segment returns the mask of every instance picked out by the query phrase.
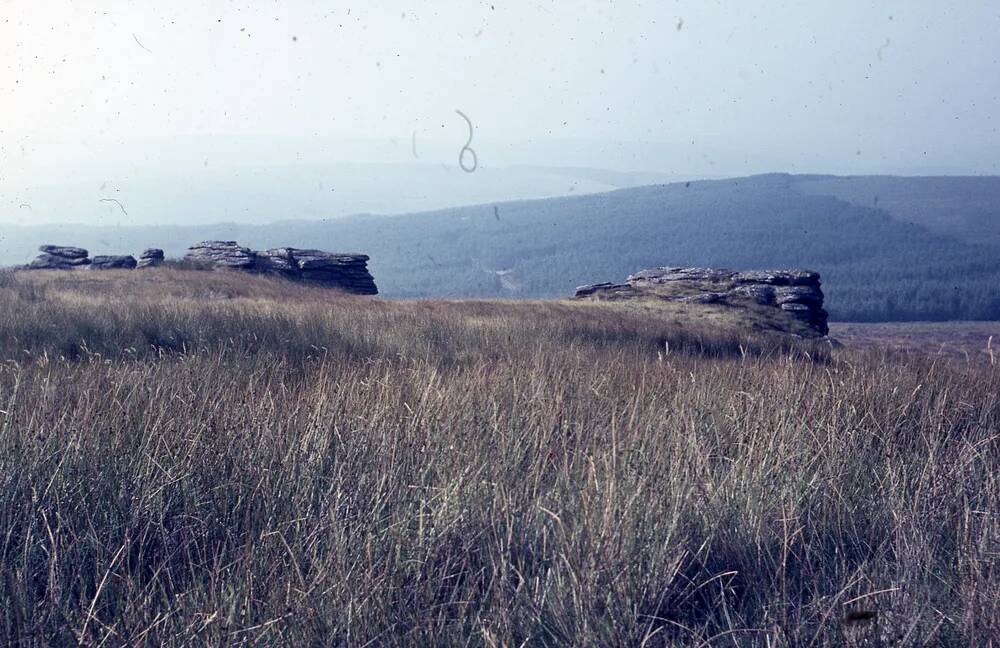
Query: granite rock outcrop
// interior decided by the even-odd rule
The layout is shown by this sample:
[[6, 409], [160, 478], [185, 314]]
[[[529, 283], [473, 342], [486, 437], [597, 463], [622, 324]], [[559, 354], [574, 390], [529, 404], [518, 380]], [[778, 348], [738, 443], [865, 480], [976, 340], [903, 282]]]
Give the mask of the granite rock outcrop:
[[601, 283], [577, 287], [574, 297], [580, 299], [614, 300], [651, 298], [670, 301], [729, 306], [744, 306], [773, 307], [805, 325], [807, 331], [816, 336], [824, 336], [828, 334], [827, 314], [823, 307], [824, 297], [819, 273], [801, 269], [746, 271], [737, 271], [721, 268], [691, 267], [658, 267], [640, 271], [628, 277], [625, 283]]
[[367, 269], [368, 255], [353, 253], [336, 253], [313, 249], [285, 247], [256, 251], [232, 241], [203, 241], [190, 247], [185, 259], [191, 262], [211, 268], [234, 269], [282, 277], [288, 279], [335, 288], [354, 294], [374, 295], [378, 293], [374, 279]]
[[[286, 279], [338, 289], [352, 294], [371, 295], [378, 294], [377, 286], [367, 267], [369, 257], [363, 254], [326, 252], [322, 250], [285, 247], [256, 251], [232, 241], [211, 241], [198, 242], [191, 246], [184, 258], [189, 264], [199, 268], [236, 270], [281, 277]], [[100, 255], [89, 258], [87, 249], [69, 246], [43, 245], [38, 250], [42, 253], [23, 269], [66, 269], [89, 268], [95, 270], [144, 268], [159, 266], [165, 263], [164, 250], [156, 248], [145, 249], [137, 258], [130, 255]]]

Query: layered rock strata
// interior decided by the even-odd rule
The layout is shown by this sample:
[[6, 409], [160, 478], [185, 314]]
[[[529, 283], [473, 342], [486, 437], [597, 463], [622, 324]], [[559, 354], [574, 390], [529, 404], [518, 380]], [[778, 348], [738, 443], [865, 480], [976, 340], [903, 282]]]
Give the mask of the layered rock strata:
[[286, 247], [257, 251], [239, 245], [234, 241], [203, 241], [192, 246], [184, 259], [213, 268], [235, 269], [278, 276], [293, 280], [333, 287], [355, 294], [373, 295], [379, 293], [374, 280], [367, 268], [368, 256], [363, 254], [326, 252], [321, 250]]
[[[292, 280], [334, 288], [353, 294], [374, 295], [379, 291], [367, 267], [369, 256], [362, 254], [329, 252], [320, 250], [285, 247], [256, 251], [232, 241], [204, 241], [192, 245], [184, 259], [199, 267], [210, 269], [229, 269], [278, 276]], [[163, 249], [150, 248], [143, 251], [137, 259], [130, 255], [99, 255], [89, 259], [87, 249], [67, 246], [44, 245], [39, 248], [41, 254], [24, 269], [72, 269], [88, 267], [95, 270], [144, 268], [162, 265], [165, 260]]]
[[43, 245], [38, 248], [41, 253], [27, 267], [31, 269], [72, 269], [90, 264], [87, 249], [67, 246], [49, 245]]
[[164, 252], [162, 249], [154, 248], [150, 248], [143, 251], [140, 255], [137, 265], [138, 268], [154, 267], [162, 265], [165, 259]]

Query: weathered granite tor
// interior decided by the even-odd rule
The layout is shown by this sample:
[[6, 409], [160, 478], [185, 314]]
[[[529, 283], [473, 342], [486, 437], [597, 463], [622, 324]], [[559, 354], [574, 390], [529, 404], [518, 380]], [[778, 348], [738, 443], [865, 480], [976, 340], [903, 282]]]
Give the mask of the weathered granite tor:
[[[239, 245], [234, 241], [203, 241], [190, 247], [184, 259], [198, 266], [213, 269], [233, 269], [254, 273], [271, 275], [337, 289], [353, 294], [378, 295], [377, 285], [367, 268], [368, 255], [352, 253], [333, 253], [320, 250], [286, 247], [269, 249], [259, 252]], [[89, 259], [87, 249], [66, 246], [44, 245], [39, 248], [42, 253], [24, 269], [70, 269], [89, 268], [95, 270], [144, 268], [163, 265], [165, 260], [163, 249], [153, 248], [143, 250], [138, 261], [131, 255], [99, 255]]]
[[345, 254], [333, 253], [312, 249], [302, 249], [286, 247], [269, 249], [257, 254], [258, 266], [265, 273], [278, 275], [291, 279], [331, 285], [355, 294], [377, 294], [377, 288], [373, 278], [367, 269], [368, 256], [363, 254]]
[[720, 268], [672, 267], [660, 267], [645, 270], [629, 276], [624, 284], [606, 283], [587, 285], [577, 288], [574, 297], [602, 300], [614, 300], [652, 298], [673, 301], [736, 306], [752, 304], [777, 308], [806, 325], [809, 332], [818, 336], [824, 336], [828, 334], [827, 314], [823, 307], [824, 298], [818, 273], [806, 270], [773, 270], [741, 272]]
[[257, 251], [239, 245], [234, 241], [204, 241], [190, 247], [184, 259], [213, 268], [233, 269], [278, 276], [293, 280], [323, 285], [355, 294], [373, 295], [379, 293], [374, 280], [367, 268], [368, 256], [363, 254], [326, 252], [321, 250], [286, 247]]
[[90, 264], [90, 260], [86, 249], [74, 247], [53, 245], [43, 245], [38, 248], [42, 253], [26, 267], [30, 269], [72, 269]]

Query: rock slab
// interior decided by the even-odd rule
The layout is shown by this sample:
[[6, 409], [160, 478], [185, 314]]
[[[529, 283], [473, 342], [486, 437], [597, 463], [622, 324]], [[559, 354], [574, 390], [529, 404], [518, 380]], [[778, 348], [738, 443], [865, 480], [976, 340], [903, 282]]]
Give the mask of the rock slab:
[[255, 264], [257, 253], [246, 247], [240, 246], [234, 241], [205, 241], [195, 244], [190, 247], [185, 259], [217, 268], [251, 269]]
[[43, 245], [38, 248], [40, 252], [53, 256], [72, 259], [85, 258], [88, 256], [88, 250], [81, 248], [68, 246], [50, 245]]
[[30, 269], [73, 269], [90, 264], [87, 250], [82, 248], [53, 245], [43, 245], [38, 248], [41, 253], [26, 267]]

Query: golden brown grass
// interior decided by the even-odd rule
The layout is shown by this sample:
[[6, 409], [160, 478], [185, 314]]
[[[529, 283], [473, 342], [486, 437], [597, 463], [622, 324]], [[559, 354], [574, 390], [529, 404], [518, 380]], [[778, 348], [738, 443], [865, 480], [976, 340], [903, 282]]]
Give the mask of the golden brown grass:
[[840, 352], [829, 360], [820, 348], [666, 325], [651, 315], [557, 303], [381, 302], [236, 275], [165, 270], [143, 273], [6, 276], [0, 282], [0, 643], [7, 645], [264, 645], [695, 646], [990, 645], [1000, 631], [997, 555], [1000, 537], [1000, 369], [911, 358], [891, 363], [880, 355]]
[[892, 322], [870, 323], [835, 323], [831, 325], [831, 335], [846, 345], [887, 349], [900, 354], [913, 353], [951, 358], [965, 363], [973, 362], [1000, 363], [1000, 321], [956, 322]]

